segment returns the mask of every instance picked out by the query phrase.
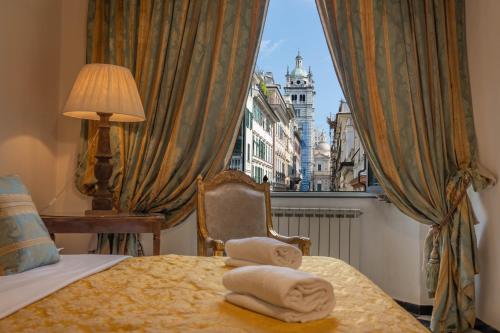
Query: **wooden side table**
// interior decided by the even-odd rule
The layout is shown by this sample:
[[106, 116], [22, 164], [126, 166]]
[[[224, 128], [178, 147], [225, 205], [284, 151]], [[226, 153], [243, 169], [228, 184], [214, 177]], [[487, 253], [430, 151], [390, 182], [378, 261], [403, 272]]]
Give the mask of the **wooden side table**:
[[160, 236], [162, 225], [166, 222], [163, 214], [131, 214], [121, 213], [114, 215], [92, 215], [70, 216], [42, 215], [41, 217], [45, 224], [53, 240], [55, 240], [55, 233], [153, 233], [153, 255], [160, 255]]

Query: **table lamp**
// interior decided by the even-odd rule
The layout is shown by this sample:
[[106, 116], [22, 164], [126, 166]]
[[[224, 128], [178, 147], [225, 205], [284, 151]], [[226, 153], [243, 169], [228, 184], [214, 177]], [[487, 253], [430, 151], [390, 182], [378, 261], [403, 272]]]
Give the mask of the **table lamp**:
[[113, 167], [110, 161], [112, 156], [110, 144], [110, 122], [139, 122], [145, 120], [144, 110], [141, 101], [135, 81], [129, 69], [121, 66], [106, 64], [88, 64], [83, 67], [77, 77], [62, 113], [63, 115], [82, 119], [98, 120], [98, 138], [94, 174], [97, 181], [97, 186], [92, 201], [92, 210], [86, 214], [104, 214], [113, 212], [113, 201], [112, 194], [109, 188], [109, 180], [112, 174]]

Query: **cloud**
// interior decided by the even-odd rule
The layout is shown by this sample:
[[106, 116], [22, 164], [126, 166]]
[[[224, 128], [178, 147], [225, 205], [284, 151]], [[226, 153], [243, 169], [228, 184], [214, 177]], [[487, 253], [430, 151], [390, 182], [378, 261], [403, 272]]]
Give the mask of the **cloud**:
[[264, 56], [268, 56], [270, 55], [280, 47], [286, 40], [285, 39], [281, 39], [279, 40], [274, 42], [271, 40], [263, 40], [261, 43], [259, 53]]

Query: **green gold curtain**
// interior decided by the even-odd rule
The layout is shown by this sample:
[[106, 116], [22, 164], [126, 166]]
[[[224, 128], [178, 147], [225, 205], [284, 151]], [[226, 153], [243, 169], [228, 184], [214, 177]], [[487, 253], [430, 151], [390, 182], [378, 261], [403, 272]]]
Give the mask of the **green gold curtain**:
[[[166, 214], [169, 226], [179, 223], [193, 210], [197, 176], [209, 177], [221, 171], [225, 166], [235, 139], [256, 58], [267, 7], [267, 0], [180, 0], [108, 1], [90, 0], [88, 14], [87, 63], [110, 63], [128, 67], [135, 77], [146, 114], [146, 122], [115, 124], [111, 131], [114, 171], [111, 181], [116, 207], [126, 211], [139, 212], [161, 212]], [[76, 174], [77, 188], [84, 193], [92, 193], [95, 182], [93, 172], [96, 123], [84, 121], [82, 127], [79, 162]], [[127, 242], [126, 253], [136, 252], [134, 237], [122, 238], [113, 247], [119, 249], [123, 242]], [[106, 246], [107, 237], [99, 237], [100, 248]]]
[[471, 183], [477, 191], [494, 182], [493, 178], [479, 172], [466, 53], [465, 1], [402, 0], [398, 1], [380, 0], [316, 0], [326, 38], [345, 97], [352, 111], [355, 124], [375, 173], [390, 200], [402, 211], [416, 220], [433, 226], [425, 244], [427, 283], [430, 295], [435, 298], [431, 327], [434, 332], [463, 331], [473, 326], [475, 321], [474, 290], [474, 277], [478, 270], [476, 239], [474, 228], [476, 222], [466, 190]]

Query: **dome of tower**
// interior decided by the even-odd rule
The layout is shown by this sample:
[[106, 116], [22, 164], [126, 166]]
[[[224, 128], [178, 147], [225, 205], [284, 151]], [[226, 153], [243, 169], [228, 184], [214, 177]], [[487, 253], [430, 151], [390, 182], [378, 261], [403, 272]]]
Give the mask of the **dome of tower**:
[[295, 68], [291, 71], [290, 76], [294, 79], [299, 78], [299, 79], [308, 77], [308, 73], [307, 72], [303, 67], [303, 58], [300, 54], [300, 52], [299, 51], [295, 59]]
[[297, 77], [304, 78], [308, 76], [308, 74], [305, 69], [304, 69], [300, 67], [295, 67], [291, 72], [291, 76], [297, 78]]

